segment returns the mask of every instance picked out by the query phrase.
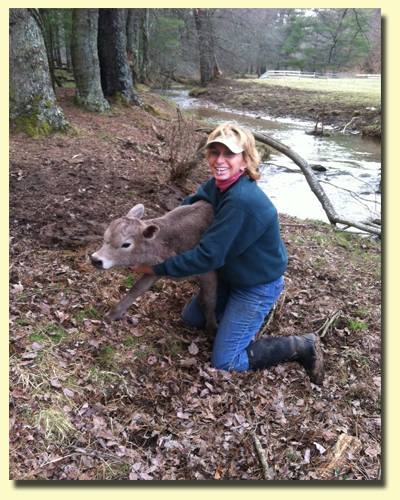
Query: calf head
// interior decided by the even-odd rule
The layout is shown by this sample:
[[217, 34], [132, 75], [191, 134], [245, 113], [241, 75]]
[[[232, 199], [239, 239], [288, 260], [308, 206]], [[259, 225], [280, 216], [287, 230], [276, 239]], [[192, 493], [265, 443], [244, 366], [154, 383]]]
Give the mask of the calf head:
[[126, 216], [112, 221], [104, 233], [103, 245], [100, 249], [91, 255], [91, 261], [94, 266], [100, 269], [109, 269], [113, 267], [133, 267], [142, 264], [148, 263], [149, 257], [149, 243], [156, 238], [160, 228], [156, 224], [140, 220], [144, 214], [144, 206], [141, 204], [137, 204], [130, 210]]

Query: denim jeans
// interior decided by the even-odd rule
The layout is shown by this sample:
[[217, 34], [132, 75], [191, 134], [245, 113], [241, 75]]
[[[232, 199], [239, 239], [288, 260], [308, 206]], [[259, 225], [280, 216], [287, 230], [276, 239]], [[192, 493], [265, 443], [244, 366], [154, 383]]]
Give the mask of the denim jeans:
[[[217, 298], [216, 315], [218, 322], [218, 329], [214, 341], [211, 362], [212, 366], [219, 369], [231, 371], [244, 371], [249, 370], [249, 362], [246, 349], [255, 337], [265, 318], [278, 299], [284, 287], [284, 277], [282, 276], [271, 283], [243, 288], [235, 288], [219, 281]], [[200, 307], [198, 297], [196, 296], [183, 308], [182, 319], [188, 326], [202, 328], [205, 324], [205, 319]]]

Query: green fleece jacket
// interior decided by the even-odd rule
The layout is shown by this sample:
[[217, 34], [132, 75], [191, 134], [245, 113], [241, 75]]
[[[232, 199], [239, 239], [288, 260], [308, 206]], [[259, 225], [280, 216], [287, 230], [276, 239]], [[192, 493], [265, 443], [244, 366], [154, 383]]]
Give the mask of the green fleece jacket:
[[174, 277], [182, 277], [204, 273], [213, 270], [217, 270], [218, 277], [234, 287], [248, 287], [272, 282], [283, 274], [287, 266], [287, 253], [280, 234], [277, 210], [265, 193], [260, 189], [256, 182], [244, 175], [223, 193], [218, 189], [213, 178], [202, 184], [196, 193], [186, 198], [182, 204], [191, 204], [202, 199], [212, 204], [214, 211], [214, 221], [203, 235], [198, 245], [190, 250], [168, 259], [152, 268], [157, 275], [166, 275]]

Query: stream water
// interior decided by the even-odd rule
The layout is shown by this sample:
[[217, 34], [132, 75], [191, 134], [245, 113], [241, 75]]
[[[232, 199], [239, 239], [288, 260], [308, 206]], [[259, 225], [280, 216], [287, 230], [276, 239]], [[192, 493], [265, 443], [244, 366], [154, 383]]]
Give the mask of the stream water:
[[[380, 218], [381, 210], [381, 196], [379, 192], [379, 186], [381, 175], [381, 148], [379, 142], [371, 139], [364, 139], [357, 135], [345, 135], [335, 134], [331, 136], [317, 137], [304, 133], [314, 128], [314, 122], [285, 118], [275, 118], [265, 115], [225, 108], [210, 102], [189, 97], [186, 89], [171, 89], [160, 93], [177, 104], [182, 110], [189, 111], [198, 119], [205, 121], [212, 126], [225, 121], [234, 121], [255, 131], [264, 133], [280, 141], [295, 151], [311, 165], [321, 165], [327, 169], [325, 172], [314, 172], [329, 197], [337, 213], [345, 218], [360, 221]], [[322, 207], [310, 188], [299, 168], [285, 155], [274, 152], [262, 167], [262, 176], [259, 182], [261, 187], [273, 201], [279, 212], [302, 218], [328, 220]]]

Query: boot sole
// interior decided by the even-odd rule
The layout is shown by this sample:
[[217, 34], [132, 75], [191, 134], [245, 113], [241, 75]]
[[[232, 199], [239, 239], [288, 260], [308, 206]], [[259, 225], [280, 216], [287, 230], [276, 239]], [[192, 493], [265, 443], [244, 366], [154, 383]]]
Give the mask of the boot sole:
[[318, 385], [322, 385], [324, 377], [324, 362], [323, 355], [320, 338], [317, 334], [313, 334], [314, 340], [315, 355], [314, 356], [314, 368], [310, 371], [309, 375], [311, 382], [312, 382]]

